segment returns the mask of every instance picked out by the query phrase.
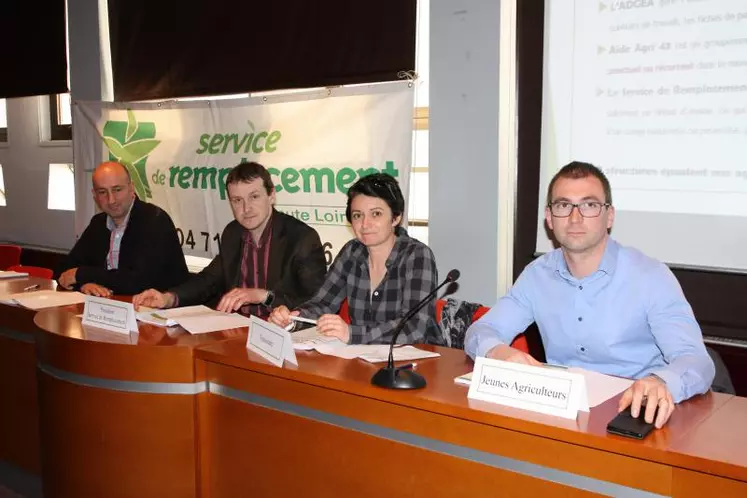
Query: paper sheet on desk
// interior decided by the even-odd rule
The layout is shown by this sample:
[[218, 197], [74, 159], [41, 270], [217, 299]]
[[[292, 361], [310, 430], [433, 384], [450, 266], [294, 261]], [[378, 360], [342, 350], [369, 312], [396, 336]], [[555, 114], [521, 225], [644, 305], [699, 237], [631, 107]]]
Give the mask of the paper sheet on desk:
[[604, 374], [576, 367], [572, 367], [567, 370], [572, 373], [579, 373], [583, 375], [585, 379], [588, 398], [589, 400], [589, 409], [599, 405], [627, 389], [633, 384], [634, 380]]
[[137, 313], [137, 319], [145, 323], [168, 327], [179, 325], [185, 329], [191, 334], [199, 334], [249, 326], [250, 322], [249, 318], [236, 313], [226, 313], [217, 311], [203, 305], [197, 305], [170, 309], [166, 310], [144, 311]]
[[157, 311], [152, 312], [146, 311], [140, 311], [136, 313], [136, 319], [140, 322], [157, 326], [162, 327], [172, 327], [178, 325], [173, 319], [169, 319], [161, 318], [163, 316]]
[[251, 323], [249, 318], [237, 313], [230, 314], [226, 313], [215, 312], [215, 315], [206, 315], [182, 317], [176, 319], [177, 323], [185, 329], [191, 334], [198, 334], [207, 333], [243, 327], [248, 327]]
[[53, 307], [64, 306], [81, 303], [85, 302], [85, 295], [79, 292], [59, 292], [52, 290], [39, 290], [41, 291], [24, 292], [20, 293], [0, 295], [0, 302], [7, 304], [16, 304], [30, 309], [37, 310]]
[[0, 271], [0, 279], [1, 279], [24, 278], [29, 276], [29, 274], [25, 272], [5, 271]]
[[[394, 361], [407, 361], [430, 358], [439, 357], [439, 353], [419, 349], [410, 345], [395, 347], [393, 350]], [[364, 360], [372, 363], [388, 361], [389, 349], [389, 345], [377, 345], [375, 346], [365, 346], [371, 349], [367, 352], [358, 355], [357, 357]]]
[[141, 322], [163, 327], [172, 327], [179, 324], [175, 318], [187, 316], [209, 316], [215, 313], [219, 313], [204, 305], [198, 305], [194, 306], [188, 306], [162, 310], [142, 306], [136, 315], [137, 320]]
[[294, 348], [295, 350], [313, 350], [318, 341], [326, 340], [335, 341], [341, 344], [344, 343], [333, 337], [323, 336], [318, 333], [315, 326], [295, 332], [291, 332], [291, 336]]
[[311, 327], [291, 334], [294, 349], [304, 351], [315, 350], [322, 354], [330, 355], [347, 359], [355, 358], [358, 354], [354, 347], [346, 344], [335, 337], [318, 334], [316, 327]]
[[[319, 334], [314, 327], [291, 334], [295, 350], [315, 350], [322, 354], [348, 359], [359, 358], [371, 362], [383, 362], [388, 361], [389, 345], [349, 345], [336, 338]], [[411, 346], [394, 347], [394, 357], [395, 361], [411, 360], [438, 357], [439, 353], [421, 350]]]
[[[592, 408], [599, 405], [620, 393], [632, 385], [633, 380], [608, 375], [579, 368], [573, 367], [566, 370], [570, 372], [582, 374], [585, 379], [589, 408]], [[454, 378], [455, 383], [469, 386], [471, 384], [472, 372]]]

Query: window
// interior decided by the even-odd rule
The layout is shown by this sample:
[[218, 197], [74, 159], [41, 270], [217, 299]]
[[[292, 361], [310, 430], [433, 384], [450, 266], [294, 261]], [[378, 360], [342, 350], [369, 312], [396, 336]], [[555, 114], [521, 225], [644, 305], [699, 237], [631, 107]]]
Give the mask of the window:
[[[69, 93], [49, 95], [50, 127], [49, 139], [53, 141], [58, 140], [72, 140], [71, 98]], [[70, 88], [69, 37], [69, 28], [67, 15], [65, 17], [65, 33], [68, 51], [66, 55], [67, 65], [67, 88]]]
[[415, 119], [412, 148], [413, 152], [412, 165], [410, 181], [410, 190], [408, 202], [408, 234], [426, 244], [428, 243], [429, 194], [428, 175], [429, 144], [428, 117], [428, 108], [417, 108], [415, 112]]
[[69, 164], [51, 163], [49, 167], [48, 196], [48, 209], [53, 210], [75, 211], [74, 164]]
[[7, 120], [6, 103], [6, 99], [0, 99], [0, 142], [7, 142]]
[[69, 93], [53, 95], [49, 95], [50, 125], [50, 136], [51, 140], [72, 140], [71, 98]]
[[418, 19], [416, 45], [416, 70], [418, 77], [415, 83], [415, 110], [414, 115], [413, 154], [408, 205], [408, 234], [426, 244], [428, 240], [429, 198], [428, 192], [429, 136], [429, 18], [429, 6], [430, 0], [418, 0]]
[[0, 206], [6, 206], [6, 199], [4, 181], [2, 167], [2, 165], [0, 165]]
[[71, 108], [71, 98], [69, 92], [64, 94], [58, 94], [59, 112], [59, 124], [64, 125], [72, 125]]

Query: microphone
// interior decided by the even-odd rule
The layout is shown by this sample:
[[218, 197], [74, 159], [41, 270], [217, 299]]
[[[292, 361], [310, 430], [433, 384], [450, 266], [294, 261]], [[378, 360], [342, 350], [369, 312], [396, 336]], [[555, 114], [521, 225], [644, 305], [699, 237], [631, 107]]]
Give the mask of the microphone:
[[452, 269], [443, 281], [402, 318], [395, 329], [391, 340], [387, 366], [376, 372], [371, 380], [372, 384], [381, 387], [391, 389], [417, 389], [425, 387], [426, 383], [425, 378], [413, 370], [394, 366], [394, 360], [393, 349], [396, 343], [397, 338], [407, 322], [428, 303], [430, 302], [441, 288], [446, 285], [457, 281], [460, 275], [459, 269]]

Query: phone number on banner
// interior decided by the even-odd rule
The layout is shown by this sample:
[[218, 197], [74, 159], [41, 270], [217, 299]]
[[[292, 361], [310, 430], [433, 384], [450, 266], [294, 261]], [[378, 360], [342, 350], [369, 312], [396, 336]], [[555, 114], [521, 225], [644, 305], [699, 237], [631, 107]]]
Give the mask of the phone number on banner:
[[[218, 244], [218, 250], [220, 250], [220, 233], [215, 233], [211, 235], [209, 232], [187, 229], [185, 237], [185, 231], [180, 228], [176, 228], [177, 237], [182, 248], [186, 245], [192, 250], [202, 251], [206, 253], [210, 253], [210, 246], [212, 240]], [[332, 258], [333, 244], [326, 241], [323, 245], [326, 263], [328, 267], [332, 262]]]
[[192, 250], [200, 250], [206, 252], [210, 252], [210, 245], [211, 241], [215, 241], [218, 245], [220, 249], [220, 233], [210, 234], [209, 232], [201, 231], [194, 231], [191, 229], [186, 230], [186, 237], [184, 229], [176, 228], [177, 236], [181, 247], [187, 246]]

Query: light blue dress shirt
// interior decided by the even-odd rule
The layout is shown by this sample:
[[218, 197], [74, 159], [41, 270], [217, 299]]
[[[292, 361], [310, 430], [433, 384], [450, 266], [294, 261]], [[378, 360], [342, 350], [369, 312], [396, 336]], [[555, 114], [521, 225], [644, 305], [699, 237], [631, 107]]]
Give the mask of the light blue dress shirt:
[[666, 266], [634, 249], [621, 246], [612, 239], [608, 239], [602, 260], [596, 272], [580, 280], [571, 275], [560, 248], [547, 253], [527, 266], [507, 295], [501, 298], [489, 312], [469, 328], [465, 340], [465, 351], [473, 358], [486, 355], [489, 350], [500, 344], [510, 344], [515, 337], [536, 321], [541, 335], [548, 363], [579, 367], [608, 374], [638, 379], [652, 373], [664, 380], [676, 403], [709, 390], [715, 373], [713, 362], [705, 349], [700, 328], [676, 278]]

